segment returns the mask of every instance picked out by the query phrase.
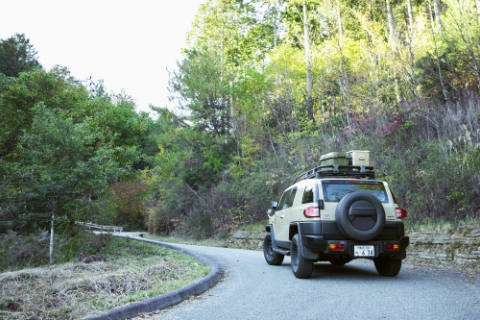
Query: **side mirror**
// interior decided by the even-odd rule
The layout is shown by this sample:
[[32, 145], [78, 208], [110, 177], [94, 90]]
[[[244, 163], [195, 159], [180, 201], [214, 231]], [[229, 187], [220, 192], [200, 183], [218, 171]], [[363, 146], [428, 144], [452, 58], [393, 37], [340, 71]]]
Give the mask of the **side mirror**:
[[272, 201], [271, 204], [271, 208], [274, 210], [276, 210], [278, 205], [278, 202], [274, 201]]
[[267, 213], [269, 217], [270, 215], [270, 217], [274, 215], [275, 211], [271, 209], [268, 209]]

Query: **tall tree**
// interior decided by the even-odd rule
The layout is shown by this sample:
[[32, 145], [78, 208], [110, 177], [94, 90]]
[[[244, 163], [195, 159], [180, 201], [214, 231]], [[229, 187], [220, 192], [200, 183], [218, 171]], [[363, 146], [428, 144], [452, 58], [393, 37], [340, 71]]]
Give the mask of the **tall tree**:
[[446, 103], [448, 103], [448, 98], [447, 89], [446, 91], [444, 80], [440, 63], [440, 59], [438, 50], [437, 41], [435, 33], [434, 22], [434, 17], [432, 12], [431, 5], [429, 0], [425, 0], [429, 16], [430, 23], [430, 27], [432, 35], [433, 43], [435, 52], [435, 56], [437, 68], [438, 76], [440, 84], [443, 97]]
[[480, 0], [475, 0], [475, 4], [477, 13], [477, 18], [479, 26], [480, 24]]
[[31, 71], [33, 68], [41, 66], [36, 57], [37, 53], [30, 41], [24, 34], [15, 34], [15, 35], [5, 40], [0, 40], [0, 72], [11, 77], [17, 77], [21, 71], [22, 72]]
[[340, 1], [337, 0], [336, 5], [337, 23], [338, 27], [339, 41], [339, 46], [341, 47], [343, 46], [344, 30], [343, 21], [340, 6]]
[[398, 81], [397, 76], [397, 69], [396, 65], [397, 51], [397, 45], [395, 29], [395, 24], [393, 12], [392, 7], [391, 0], [386, 0], [387, 11], [390, 37], [389, 35], [391, 48], [393, 68], [394, 74], [395, 92], [397, 103], [401, 101], [400, 97]]
[[444, 28], [441, 16], [441, 12], [442, 12], [441, 8], [441, 4], [440, 0], [433, 0], [434, 6], [435, 21], [438, 23], [438, 28], [440, 33], [442, 33]]
[[306, 96], [307, 94], [306, 101], [307, 107], [308, 119], [314, 121], [313, 108], [312, 86], [311, 73], [310, 50], [309, 30], [307, 1], [305, 0], [303, 2], [303, 13], [304, 35], [304, 48], [306, 64]]
[[410, 77], [412, 85], [412, 91], [415, 97], [418, 99], [417, 82], [414, 71], [414, 64], [415, 58], [413, 46], [414, 38], [414, 22], [413, 11], [412, 0], [407, 0], [408, 25], [408, 30], [407, 34], [408, 40], [408, 45], [410, 64], [409, 62], [410, 68]]
[[108, 190], [109, 183], [116, 181], [121, 176], [123, 169], [119, 169], [115, 159], [113, 150], [108, 148], [108, 144], [96, 145], [99, 137], [84, 123], [74, 123], [71, 118], [62, 118], [46, 107], [44, 103], [39, 103], [33, 110], [32, 129], [24, 133], [20, 139], [18, 147], [18, 155], [16, 163], [10, 164], [8, 183], [13, 186], [8, 192], [9, 197], [18, 201], [20, 205], [24, 206], [22, 212], [31, 216], [30, 223], [42, 224], [38, 219], [50, 214], [51, 241], [50, 246], [50, 263], [53, 263], [53, 242], [55, 222], [74, 218], [74, 213], [81, 205], [80, 199], [88, 192], [92, 192], [98, 196]]
[[0, 156], [6, 156], [14, 151], [19, 138], [24, 130], [29, 130], [33, 119], [32, 108], [39, 102], [43, 102], [50, 108], [55, 109], [59, 112], [67, 114], [81, 112], [80, 103], [88, 99], [88, 94], [83, 86], [74, 83], [67, 68], [56, 67], [47, 72], [41, 69], [37, 69], [30, 72], [22, 73], [18, 78], [10, 78], [8, 77], [0, 78], [0, 104], [2, 112], [2, 117], [0, 117], [0, 126], [2, 129], [2, 135], [0, 135]]
[[46, 72], [41, 69], [21, 73], [17, 78], [0, 75], [0, 106], [2, 113], [0, 124], [2, 131], [0, 138], [0, 202], [2, 206], [1, 215], [5, 212], [11, 217], [12, 225], [20, 230], [30, 231], [46, 227], [45, 221], [58, 221], [58, 216], [64, 217], [66, 211], [70, 215], [76, 212], [76, 218], [91, 218], [97, 205], [109, 197], [103, 193], [109, 182], [115, 181], [121, 174], [124, 179], [127, 173], [132, 177], [133, 169], [144, 169], [149, 156], [153, 156], [147, 135], [153, 121], [145, 114], [138, 115], [134, 110], [135, 106], [130, 98], [124, 94], [109, 96], [90, 97], [84, 87], [74, 82], [67, 69], [58, 67]]
[[184, 109], [189, 110], [191, 113], [190, 119], [197, 130], [213, 133], [220, 152], [224, 135], [228, 133], [230, 128], [230, 123], [229, 108], [231, 93], [230, 83], [234, 80], [233, 75], [227, 74], [225, 69], [222, 66], [222, 58], [215, 49], [209, 48], [204, 48], [204, 50], [192, 50], [187, 53], [187, 57], [179, 65], [179, 70], [173, 72], [170, 82], [171, 90], [177, 93], [179, 101]]

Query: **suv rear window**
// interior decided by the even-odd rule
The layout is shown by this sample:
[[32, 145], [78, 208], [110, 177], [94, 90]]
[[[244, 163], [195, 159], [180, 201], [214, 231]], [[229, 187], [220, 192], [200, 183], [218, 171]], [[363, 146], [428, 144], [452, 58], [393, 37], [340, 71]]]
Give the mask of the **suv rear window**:
[[360, 180], [323, 180], [322, 185], [324, 197], [324, 202], [338, 202], [346, 195], [352, 192], [359, 191], [364, 191], [368, 192], [376, 197], [380, 202], [385, 203], [389, 202], [388, 196], [383, 183], [378, 181]]
[[313, 190], [313, 186], [306, 186], [304, 190], [304, 192], [302, 198], [302, 204], [308, 203], [312, 203], [314, 199], [313, 198], [314, 194]]

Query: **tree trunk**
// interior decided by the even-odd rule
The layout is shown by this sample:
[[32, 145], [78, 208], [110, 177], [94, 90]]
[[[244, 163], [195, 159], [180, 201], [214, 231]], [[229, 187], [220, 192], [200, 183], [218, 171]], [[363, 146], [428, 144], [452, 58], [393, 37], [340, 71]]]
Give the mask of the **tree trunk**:
[[338, 24], [339, 40], [339, 44], [341, 48], [343, 45], [343, 24], [340, 9], [340, 5], [338, 0], [337, 2], [337, 20]]
[[49, 263], [52, 264], [53, 264], [54, 260], [53, 261], [53, 256], [54, 238], [54, 224], [55, 214], [53, 210], [52, 212], [51, 226], [50, 239], [49, 257]]
[[388, 19], [389, 27], [389, 36], [392, 53], [396, 51], [395, 34], [395, 29], [393, 13], [392, 8], [390, 1], [391, 0], [386, 0], [387, 10]]
[[447, 93], [445, 89], [443, 78], [440, 65], [438, 53], [438, 48], [436, 42], [433, 14], [432, 13], [431, 6], [429, 0], [426, 0], [427, 9], [428, 11], [431, 24], [431, 28], [432, 36], [434, 44], [435, 51], [437, 64], [437, 69], [442, 92], [445, 102], [448, 103], [448, 98]]
[[331, 40], [331, 36], [330, 23], [326, 16], [322, 14], [321, 17], [321, 24], [324, 30], [326, 31], [327, 35], [327, 39], [330, 40]]
[[480, 0], [475, 0], [476, 7], [477, 13], [477, 17], [479, 25], [480, 23]]
[[273, 42], [274, 47], [276, 47], [278, 42], [279, 36], [280, 27], [279, 26], [281, 23], [281, 5], [277, 2], [279, 1], [274, 1], [273, 3], [274, 9], [273, 28], [274, 26], [274, 44]]
[[417, 88], [416, 90], [417, 85], [414, 72], [414, 55], [413, 48], [414, 26], [413, 13], [412, 4], [412, 0], [408, 0], [407, 2], [409, 29], [409, 41], [408, 46], [409, 44], [410, 66], [410, 70], [411, 76], [410, 76], [412, 83], [412, 90], [415, 97], [418, 98]]
[[392, 60], [394, 75], [394, 86], [396, 98], [397, 103], [400, 103], [401, 99], [400, 100], [399, 87], [397, 77], [396, 59], [396, 55], [397, 49], [396, 44], [395, 29], [393, 13], [392, 8], [390, 1], [391, 0], [386, 0], [388, 18], [390, 35], [390, 42], [392, 53]]
[[407, 1], [407, 6], [409, 27], [409, 31], [412, 36], [413, 34], [413, 28], [414, 30], [413, 22], [414, 24], [413, 18], [413, 14], [412, 1], [410, 0]]
[[439, 30], [442, 34], [443, 30], [443, 26], [441, 18], [441, 5], [440, 0], [433, 0], [434, 4], [435, 20], [437, 21]]
[[305, 38], [304, 43], [305, 50], [306, 68], [306, 95], [307, 95], [306, 99], [307, 107], [308, 119], [314, 121], [313, 110], [312, 85], [311, 76], [310, 51], [309, 31], [308, 22], [308, 16], [307, 9], [306, 0], [304, 0], [303, 4], [303, 8], [304, 38]]
[[341, 77], [338, 82], [340, 87], [341, 94], [344, 106], [346, 106], [346, 115], [347, 125], [350, 126], [350, 97], [349, 80], [347, 72], [345, 69], [344, 57], [343, 52], [343, 23], [340, 8], [340, 2], [337, 0], [336, 5], [337, 3], [337, 17], [339, 37], [339, 49], [341, 56], [341, 67], [340, 65], [341, 73]]

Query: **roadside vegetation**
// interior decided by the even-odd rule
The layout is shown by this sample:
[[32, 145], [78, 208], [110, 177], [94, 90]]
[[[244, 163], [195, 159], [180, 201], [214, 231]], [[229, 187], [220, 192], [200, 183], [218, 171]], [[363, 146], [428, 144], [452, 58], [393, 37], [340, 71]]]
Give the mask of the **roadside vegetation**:
[[480, 21], [477, 14], [479, 2], [465, 0], [393, 1], [368, 2], [344, 0], [207, 0], [198, 12], [177, 70], [172, 70], [169, 85], [176, 110], [151, 105], [151, 113], [136, 113], [135, 99], [124, 92], [109, 92], [104, 81], [87, 88], [76, 81], [66, 65], [44, 70], [37, 60], [37, 53], [25, 34], [0, 40], [0, 193], [0, 248], [7, 248], [12, 235], [33, 244], [42, 238], [42, 245], [18, 249], [1, 262], [5, 268], [64, 263], [79, 255], [81, 249], [63, 252], [63, 244], [75, 243], [75, 221], [121, 226], [126, 230], [144, 230], [157, 235], [186, 237], [193, 240], [226, 238], [236, 228], [258, 223], [265, 219], [268, 207], [299, 174], [317, 165], [322, 154], [337, 151], [370, 150], [378, 178], [389, 182], [400, 206], [407, 209], [409, 228], [424, 224], [455, 224], [480, 220]]
[[[197, 260], [178, 251], [125, 238], [115, 237], [108, 235], [94, 235], [87, 233], [81, 233], [71, 241], [78, 243], [60, 246], [59, 251], [68, 261], [50, 266], [35, 266], [34, 261], [1, 270], [0, 277], [0, 319], [25, 319], [35, 316], [42, 319], [77, 319], [98, 314], [137, 301], [142, 301], [181, 288], [206, 275], [210, 272], [209, 268]], [[5, 240], [11, 251], [15, 252], [22, 245], [30, 249], [35, 240], [40, 247], [43, 239], [31, 239], [23, 243], [21, 237], [9, 234]], [[1, 256], [11, 260], [10, 253], [3, 251]], [[75, 252], [80, 252], [77, 258], [70, 256]]]
[[480, 98], [478, 65], [480, 26], [474, 2], [449, 0], [428, 2], [384, 3], [373, 6], [357, 5], [348, 1], [292, 0], [208, 0], [201, 6], [188, 37], [183, 59], [172, 72], [169, 84], [177, 110], [151, 106], [152, 113], [135, 113], [135, 100], [126, 93], [110, 93], [102, 81], [87, 89], [71, 76], [67, 67], [58, 66], [44, 71], [36, 59], [36, 51], [24, 34], [0, 41], [0, 104], [2, 109], [0, 147], [0, 232], [14, 230], [22, 235], [68, 228], [78, 221], [124, 226], [124, 230], [147, 229], [151, 234], [182, 235], [197, 239], [226, 237], [234, 228], [262, 221], [271, 200], [275, 200], [297, 175], [317, 165], [321, 155], [333, 151], [370, 150], [377, 177], [389, 182], [400, 205], [408, 210], [410, 224], [460, 221], [480, 218]]

